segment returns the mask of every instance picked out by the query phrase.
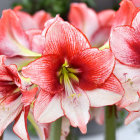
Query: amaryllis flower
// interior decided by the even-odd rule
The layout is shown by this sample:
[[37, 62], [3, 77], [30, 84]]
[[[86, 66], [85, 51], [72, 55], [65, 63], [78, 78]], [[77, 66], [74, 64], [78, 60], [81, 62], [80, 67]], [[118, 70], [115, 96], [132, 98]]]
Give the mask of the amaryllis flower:
[[130, 0], [124, 0], [120, 3], [120, 7], [118, 11], [116, 11], [115, 17], [113, 23], [113, 27], [124, 25], [131, 25], [133, 19], [136, 15], [139, 10]]
[[44, 46], [43, 43], [44, 39], [42, 35], [40, 30], [29, 30], [25, 32], [22, 26], [19, 18], [14, 11], [9, 9], [10, 10], [4, 10], [2, 16], [2, 17], [0, 20], [0, 31], [1, 29], [0, 36], [0, 55], [4, 55], [8, 57], [7, 58], [8, 64], [16, 64], [19, 66], [25, 65], [36, 58], [41, 56], [42, 51], [44, 50]]
[[71, 4], [69, 15], [69, 19], [70, 23], [77, 27], [79, 29], [86, 35], [90, 42], [92, 46], [97, 47], [99, 47], [105, 44], [107, 41], [109, 37], [110, 31], [114, 17], [115, 13], [113, 10], [105, 10], [98, 13], [97, 13], [92, 9], [87, 7], [86, 4], [82, 3], [75, 3]]
[[[32, 102], [33, 98], [36, 93], [37, 89], [36, 88], [30, 91], [26, 91], [26, 87], [27, 88], [25, 83], [21, 78], [17, 71], [17, 69], [16, 65], [12, 65], [6, 66], [4, 63], [4, 56], [0, 56], [0, 134], [1, 136], [3, 132], [11, 122], [15, 120], [15, 124], [13, 128], [14, 132], [21, 138], [25, 140], [29, 140], [29, 136], [27, 132], [27, 123], [26, 121], [29, 109], [29, 105], [31, 104], [28, 105], [29, 102]], [[28, 94], [28, 97], [24, 95], [24, 94]], [[27, 98], [29, 97], [30, 99]]]
[[123, 94], [123, 90], [120, 83], [117, 79], [112, 73], [114, 65], [114, 58], [112, 52], [108, 49], [100, 51], [96, 48], [91, 48], [90, 44], [82, 33], [78, 30], [68, 23], [61, 20], [61, 19], [57, 17], [50, 22], [46, 23], [45, 36], [45, 50], [41, 58], [37, 59], [22, 70], [23, 76], [30, 78], [32, 82], [40, 86], [41, 90], [35, 102], [34, 107], [34, 114], [35, 120], [41, 123], [50, 123], [63, 116], [66, 116], [70, 121], [71, 125], [75, 127], [79, 127], [82, 133], [86, 133], [86, 125], [90, 119], [89, 110], [89, 106], [98, 107], [108, 105], [116, 103], [121, 99]]
[[110, 41], [110, 45], [113, 52], [117, 60], [116, 66], [115, 67], [114, 74], [118, 77], [122, 84], [124, 89], [125, 89], [125, 94], [120, 103], [119, 102], [120, 107], [124, 107], [129, 111], [140, 111], [140, 106], [139, 108], [140, 100], [139, 102], [140, 88], [140, 43], [140, 38], [139, 40], [140, 32], [140, 12], [138, 12], [136, 16], [133, 20], [131, 25], [118, 27], [113, 29], [111, 34]]
[[22, 11], [19, 11], [23, 8], [20, 6], [16, 6], [14, 9], [14, 10], [16, 14], [19, 18], [22, 26], [24, 30], [35, 29], [43, 29], [44, 27], [45, 22], [48, 20], [52, 18], [50, 14], [42, 10], [41, 11], [37, 11], [33, 16], [26, 12]]

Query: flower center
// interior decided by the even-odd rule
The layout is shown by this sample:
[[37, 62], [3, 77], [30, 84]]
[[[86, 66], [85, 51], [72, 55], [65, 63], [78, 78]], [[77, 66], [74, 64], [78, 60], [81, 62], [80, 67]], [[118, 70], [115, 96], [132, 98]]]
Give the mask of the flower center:
[[77, 75], [80, 71], [77, 69], [71, 68], [69, 65], [67, 60], [65, 60], [65, 62], [62, 66], [58, 73], [58, 77], [59, 77], [60, 84], [64, 84], [65, 89], [65, 93], [70, 97], [80, 96], [79, 95], [79, 93], [76, 93], [76, 91], [73, 86], [72, 81], [77, 82], [78, 84], [79, 80], [79, 77], [78, 79]]
[[62, 66], [58, 73], [59, 80], [60, 84], [62, 84], [70, 80], [72, 80], [76, 82], [79, 82], [79, 80], [77, 76], [75, 75], [78, 74], [80, 71], [77, 69], [71, 68], [69, 65], [67, 60], [65, 60], [65, 62]]

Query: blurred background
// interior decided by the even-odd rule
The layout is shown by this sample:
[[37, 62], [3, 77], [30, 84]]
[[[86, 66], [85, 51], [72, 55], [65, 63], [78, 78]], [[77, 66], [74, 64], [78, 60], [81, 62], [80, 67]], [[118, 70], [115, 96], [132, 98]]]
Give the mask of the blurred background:
[[[37, 11], [43, 9], [48, 12], [53, 16], [57, 15], [55, 14], [60, 14], [60, 16], [67, 20], [67, 15], [70, 7], [70, 3], [75, 2], [84, 2], [90, 7], [96, 10], [96, 11], [100, 11], [106, 9], [112, 9], [117, 10], [119, 7], [120, 0], [0, 0], [0, 15], [2, 14], [2, 10], [15, 7], [17, 5], [22, 5], [24, 11], [31, 13], [29, 14], [33, 14]], [[123, 111], [120, 111], [118, 115], [118, 119], [117, 124], [118, 128], [117, 135], [117, 140], [123, 140], [125, 139], [130, 140], [134, 139], [135, 140], [139, 140], [140, 138], [140, 119], [135, 121], [128, 126], [123, 126], [123, 121], [127, 114]], [[93, 121], [89, 123], [88, 128], [88, 132], [86, 136], [81, 135], [78, 129], [71, 128], [74, 135], [80, 136], [80, 140], [93, 140], [91, 139], [98, 140], [103, 140], [104, 138], [104, 126], [100, 126]], [[4, 140], [19, 140], [19, 138], [13, 134], [12, 129], [12, 125], [10, 125], [4, 134]], [[34, 129], [31, 124], [28, 125], [28, 129], [29, 131], [31, 136], [31, 140], [38, 140], [38, 139], [34, 130]]]
[[108, 8], [114, 9], [116, 10], [119, 6], [119, 4], [120, 0], [1, 0], [0, 3], [0, 14], [4, 8], [5, 9], [13, 7], [16, 5], [20, 5], [19, 4], [23, 6], [23, 10], [24, 10], [32, 14], [36, 11], [42, 9], [43, 9], [52, 14], [52, 16], [54, 16], [59, 13], [62, 16], [60, 17], [66, 18], [67, 16], [68, 10], [69, 12], [69, 7], [71, 2], [85, 2], [88, 6], [93, 8], [97, 11], [99, 11], [105, 9], [110, 9]]

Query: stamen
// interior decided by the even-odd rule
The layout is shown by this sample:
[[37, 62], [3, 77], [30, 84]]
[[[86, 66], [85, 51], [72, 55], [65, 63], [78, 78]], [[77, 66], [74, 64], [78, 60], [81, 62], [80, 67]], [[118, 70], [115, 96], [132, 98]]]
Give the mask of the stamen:
[[75, 91], [71, 82], [71, 80], [76, 81], [74, 82], [79, 82], [79, 80], [77, 76], [75, 75], [79, 72], [81, 72], [77, 69], [70, 68], [67, 60], [65, 60], [65, 62], [62, 66], [58, 73], [57, 74], [58, 78], [59, 76], [59, 80], [60, 84], [64, 84], [65, 90], [68, 97], [72, 97], [72, 98], [77, 96], [79, 97], [80, 95], [75, 92], [77, 91]]
[[70, 80], [68, 75], [66, 74], [64, 74], [64, 81], [65, 93], [66, 93], [68, 97], [73, 99], [74, 98], [82, 96], [81, 95], [80, 93], [77, 93], [73, 87], [73, 86]]
[[82, 72], [78, 69], [68, 68], [67, 68], [68, 71], [75, 74]]
[[71, 79], [77, 81], [75, 82], [79, 82], [79, 80], [77, 76], [72, 73], [69, 73], [68, 75]]

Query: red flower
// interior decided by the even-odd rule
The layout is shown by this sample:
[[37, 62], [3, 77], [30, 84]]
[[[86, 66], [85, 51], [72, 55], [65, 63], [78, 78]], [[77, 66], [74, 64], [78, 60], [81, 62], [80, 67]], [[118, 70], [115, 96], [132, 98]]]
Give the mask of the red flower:
[[101, 12], [97, 13], [93, 10], [92, 9], [87, 7], [86, 4], [82, 3], [74, 3], [72, 4], [71, 5], [69, 15], [69, 19], [70, 23], [77, 27], [79, 29], [86, 35], [90, 42], [92, 46], [96, 47], [100, 47], [105, 44], [108, 40], [110, 34], [110, 30], [112, 25], [115, 13], [113, 10], [105, 10]]
[[[3, 132], [11, 122], [15, 120], [15, 124], [13, 128], [14, 131], [20, 138], [28, 140], [29, 138], [29, 136], [27, 132], [27, 123], [26, 121], [29, 109], [29, 106], [32, 101], [37, 89], [36, 88], [30, 91], [26, 91], [26, 87], [24, 82], [21, 78], [17, 71], [17, 69], [16, 65], [12, 65], [6, 66], [4, 63], [4, 56], [0, 56], [0, 109], [0, 134], [1, 136]], [[23, 95], [26, 94], [28, 94], [25, 92], [28, 92], [29, 99], [27, 101], [27, 96]], [[22, 130], [22, 131], [19, 130], [23, 129]]]
[[8, 58], [6, 63], [9, 64], [17, 64], [18, 67], [21, 67], [28, 64], [28, 63], [41, 56], [42, 55], [37, 53], [42, 53], [44, 49], [44, 37], [40, 34], [42, 34], [42, 31], [37, 29], [25, 31], [23, 28], [19, 18], [14, 11], [9, 9], [10, 10], [4, 10], [0, 22], [0, 31], [1, 29], [0, 36], [0, 55], [4, 55]]
[[37, 121], [41, 123], [49, 123], [55, 120], [64, 115], [69, 119], [72, 126], [76, 127], [78, 126], [83, 133], [86, 133], [86, 125], [90, 117], [89, 112], [89, 106], [98, 107], [113, 104], [117, 102], [121, 99], [123, 94], [123, 90], [120, 83], [112, 73], [114, 65], [114, 59], [113, 55], [109, 49], [101, 51], [95, 48], [91, 48], [88, 41], [82, 33], [68, 23], [63, 21], [58, 17], [46, 23], [45, 35], [46, 39], [45, 43], [45, 50], [42, 57], [29, 64], [27, 67], [24, 67], [22, 72], [25, 77], [29, 77], [32, 82], [40, 86], [41, 90], [35, 102], [34, 109], [34, 116]]
[[[122, 99], [118, 105], [132, 112], [136, 111], [140, 111], [139, 105], [140, 103], [139, 97], [140, 93], [140, 12], [137, 12], [136, 16], [133, 18], [132, 16], [131, 24], [126, 25], [114, 28], [111, 33], [110, 40], [110, 45], [113, 52], [117, 60], [116, 67], [115, 65], [114, 73], [121, 82], [125, 91], [124, 97]], [[130, 116], [129, 120], [131, 118]], [[131, 1], [126, 1], [129, 2]]]

